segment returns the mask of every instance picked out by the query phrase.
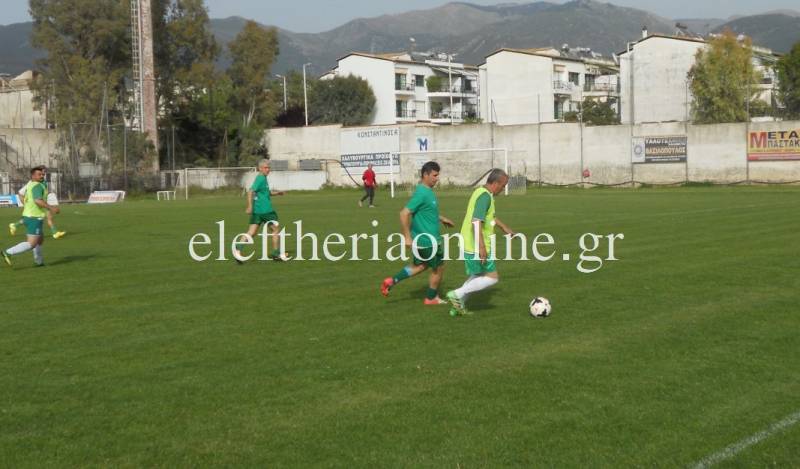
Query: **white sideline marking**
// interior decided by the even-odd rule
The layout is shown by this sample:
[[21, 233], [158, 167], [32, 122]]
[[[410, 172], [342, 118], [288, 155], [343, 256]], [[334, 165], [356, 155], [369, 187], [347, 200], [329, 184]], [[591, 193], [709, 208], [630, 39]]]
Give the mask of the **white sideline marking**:
[[734, 456], [744, 450], [768, 438], [774, 434], [790, 427], [800, 422], [800, 412], [796, 412], [780, 421], [771, 425], [765, 429], [751, 436], [733, 444], [718, 452], [703, 459], [693, 466], [694, 469], [705, 469]]

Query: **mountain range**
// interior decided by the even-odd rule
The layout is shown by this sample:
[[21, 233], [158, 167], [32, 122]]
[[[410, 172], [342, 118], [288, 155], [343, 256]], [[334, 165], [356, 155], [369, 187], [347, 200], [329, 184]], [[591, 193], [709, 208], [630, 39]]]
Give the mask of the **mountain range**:
[[[488, 54], [502, 47], [522, 48], [569, 45], [573, 47], [588, 47], [607, 56], [624, 49], [627, 43], [639, 39], [644, 26], [652, 33], [675, 34], [679, 23], [693, 33], [705, 35], [729, 29], [752, 37], [755, 44], [771, 48], [777, 52], [787, 52], [800, 38], [800, 13], [789, 10], [774, 11], [759, 15], [734, 17], [727, 19], [668, 19], [643, 10], [589, 0], [575, 0], [562, 4], [540, 1], [531, 3], [482, 6], [460, 2], [453, 2], [437, 8], [369, 18], [356, 19], [332, 30], [320, 33], [297, 33], [279, 28], [280, 54], [273, 69], [277, 73], [302, 67], [303, 63], [312, 62], [312, 73], [320, 74], [335, 66], [337, 59], [352, 51], [373, 52], [391, 52], [408, 50], [455, 53], [459, 62], [479, 65]], [[0, 27], [0, 68], [0, 72], [15, 74], [34, 67], [34, 61], [43, 54], [31, 46], [29, 39], [32, 23], [19, 23]], [[247, 20], [241, 16], [210, 20], [210, 28], [220, 44], [225, 45], [236, 36]], [[226, 67], [229, 61], [223, 54], [219, 61], [220, 67]]]

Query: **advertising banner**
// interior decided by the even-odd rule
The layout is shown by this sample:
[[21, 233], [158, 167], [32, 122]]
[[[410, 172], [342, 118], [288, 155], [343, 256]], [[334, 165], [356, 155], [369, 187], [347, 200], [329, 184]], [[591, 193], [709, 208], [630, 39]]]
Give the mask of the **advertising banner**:
[[753, 131], [749, 133], [748, 140], [748, 161], [785, 161], [800, 160], [800, 129], [792, 130], [768, 131]]
[[[388, 127], [386, 128], [366, 128], [342, 129], [340, 136], [341, 165], [352, 173], [363, 171], [369, 163], [373, 165], [373, 170], [378, 174], [389, 174], [391, 166], [394, 166], [394, 172], [398, 174], [400, 162], [399, 155], [395, 154], [400, 150], [400, 127]], [[393, 157], [390, 165], [390, 155]]]
[[688, 137], [684, 136], [650, 136], [646, 137], [634, 137], [632, 140], [632, 163], [637, 164], [660, 163], [685, 163], [687, 160]]

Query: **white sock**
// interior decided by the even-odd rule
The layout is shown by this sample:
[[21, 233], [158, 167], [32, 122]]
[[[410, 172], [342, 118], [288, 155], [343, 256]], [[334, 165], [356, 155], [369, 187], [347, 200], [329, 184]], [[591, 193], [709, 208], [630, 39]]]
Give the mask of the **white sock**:
[[460, 289], [456, 290], [456, 294], [463, 299], [468, 295], [488, 288], [496, 284], [499, 280], [496, 278], [485, 276], [479, 276], [466, 282]]
[[464, 300], [466, 300], [467, 294], [465, 290], [468, 284], [469, 284], [474, 280], [480, 277], [476, 275], [470, 275], [460, 288], [456, 289], [455, 292], [459, 299]]
[[26, 241], [20, 243], [13, 247], [6, 250], [7, 255], [15, 255], [20, 254], [32, 249], [31, 244]]
[[41, 245], [37, 245], [33, 250], [34, 262], [38, 265], [44, 264], [43, 263], [43, 258], [41, 250]]

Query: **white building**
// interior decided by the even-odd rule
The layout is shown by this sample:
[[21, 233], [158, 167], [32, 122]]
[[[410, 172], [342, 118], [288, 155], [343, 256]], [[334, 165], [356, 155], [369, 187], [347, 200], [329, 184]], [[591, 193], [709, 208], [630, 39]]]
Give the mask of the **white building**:
[[29, 71], [12, 78], [8, 75], [0, 74], [0, 128], [33, 129], [47, 129], [46, 109], [36, 110], [34, 102], [33, 90], [29, 86], [36, 76], [35, 72]]
[[368, 54], [354, 52], [338, 60], [338, 66], [320, 79], [329, 79], [335, 76], [356, 76], [368, 81], [376, 97], [375, 111], [370, 125], [382, 125], [399, 123], [428, 122], [439, 124], [456, 124], [479, 117], [478, 100], [478, 71], [476, 67], [448, 61], [446, 56], [433, 58], [407, 53]]
[[[629, 45], [627, 50], [619, 54], [621, 87], [621, 123], [633, 123], [678, 121], [690, 121], [692, 98], [688, 74], [695, 61], [696, 53], [707, 46], [705, 39], [681, 36], [647, 35], [645, 30], [643, 39]], [[763, 77], [762, 83], [754, 83], [753, 87], [760, 90], [758, 98], [772, 104], [772, 94], [775, 84], [773, 66], [777, 57], [768, 49], [753, 47], [755, 68]]]
[[613, 60], [605, 59], [585, 48], [570, 49], [566, 45], [561, 51], [551, 48], [523, 49], [501, 49], [486, 57], [486, 62], [480, 66], [481, 113], [485, 121], [508, 125], [561, 121], [567, 112], [578, 111], [584, 99], [589, 98], [617, 103], [618, 97], [618, 68]]

